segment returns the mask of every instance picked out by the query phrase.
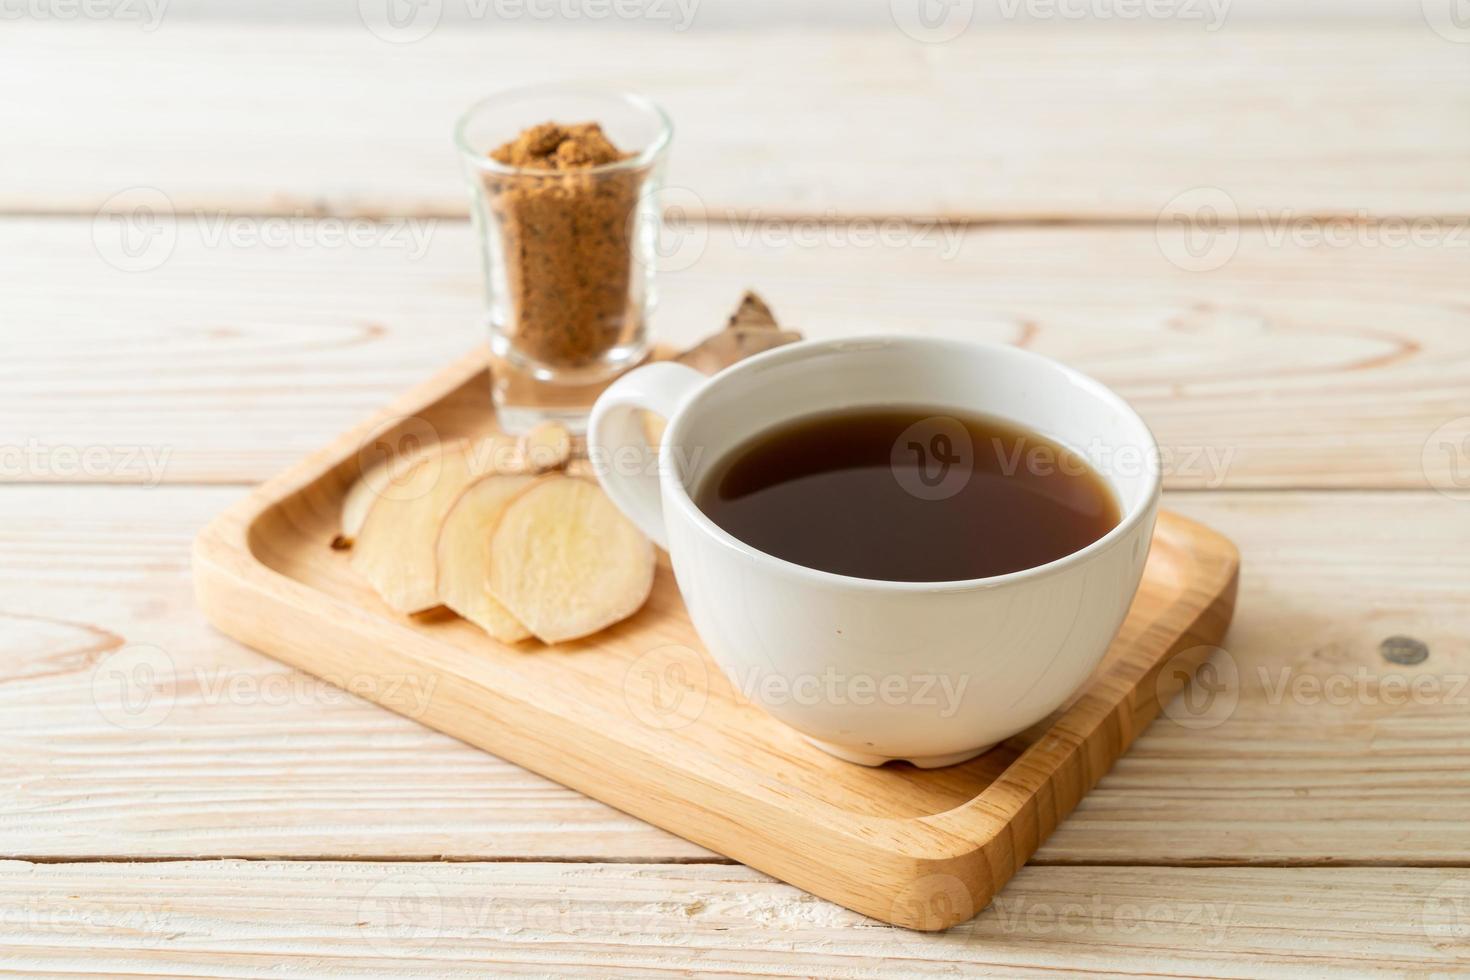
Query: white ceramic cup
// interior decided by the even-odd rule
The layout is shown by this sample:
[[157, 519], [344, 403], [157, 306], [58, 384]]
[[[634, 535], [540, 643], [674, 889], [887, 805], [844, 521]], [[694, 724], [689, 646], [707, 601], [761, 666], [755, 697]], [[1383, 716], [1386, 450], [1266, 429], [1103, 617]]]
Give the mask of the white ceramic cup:
[[[651, 538], [667, 549], [693, 624], [710, 653], [742, 694], [831, 754], [869, 766], [900, 758], [924, 768], [960, 762], [1029, 727], [1063, 704], [1095, 668], [1122, 622], [1140, 581], [1152, 536], [1160, 493], [1158, 447], [1144, 422], [1121, 397], [1087, 376], [1042, 356], [1004, 345], [906, 337], [797, 342], [751, 358], [710, 377], [673, 362], [643, 366], [618, 379], [597, 401], [589, 427], [589, 452], [608, 496]], [[883, 406], [925, 406], [1006, 418], [1081, 454], [1111, 486], [1123, 515], [1120, 524], [1092, 545], [1044, 565], [995, 577], [949, 582], [876, 581], [814, 570], [761, 552], [723, 531], [693, 500], [703, 478], [724, 455], [764, 429], [802, 416], [836, 409]], [[655, 465], [643, 465], [647, 449], [640, 408], [669, 420]]]

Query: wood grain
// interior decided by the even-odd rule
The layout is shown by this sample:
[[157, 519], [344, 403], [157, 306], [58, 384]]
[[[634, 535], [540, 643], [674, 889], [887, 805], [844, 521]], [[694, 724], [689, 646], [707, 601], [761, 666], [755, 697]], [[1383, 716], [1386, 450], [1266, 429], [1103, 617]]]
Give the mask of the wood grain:
[[35, 865], [6, 861], [0, 864], [0, 975], [255, 976], [459, 977], [476, 975], [669, 976], [703, 975], [894, 978], [957, 974], [1013, 977], [1095, 977], [1105, 975], [1276, 977], [1453, 976], [1470, 969], [1470, 877], [1460, 869], [1256, 869], [1028, 868], [976, 919], [936, 937], [885, 926], [738, 866], [210, 862]]
[[[1189, 272], [1170, 263], [1153, 228], [949, 228], [910, 226], [888, 242], [852, 238], [850, 224], [798, 228], [776, 224], [712, 228], [692, 266], [664, 274], [656, 334], [684, 346], [718, 326], [745, 288], [754, 286], [771, 300], [781, 318], [816, 338], [866, 332], [911, 332], [1019, 343], [1072, 363], [1117, 388], [1140, 409], [1168, 451], [1166, 485], [1173, 488], [1361, 487], [1462, 489], [1470, 493], [1470, 456], [1425, 447], [1437, 429], [1470, 435], [1470, 282], [1464, 273], [1470, 242], [1391, 248], [1362, 243], [1340, 248], [1245, 230], [1232, 259], [1214, 272]], [[434, 223], [422, 256], [390, 239], [359, 247], [210, 245], [206, 228], [184, 220], [172, 256], [160, 269], [130, 274], [106, 266], [93, 243], [90, 221], [13, 219], [0, 223], [0, 245], [11, 273], [0, 296], [0, 321], [22, 328], [0, 332], [0, 480], [58, 482], [254, 482], [280, 470], [476, 343], [481, 337], [475, 243], [462, 222]]]
[[1189, 189], [1209, 185], [1227, 190], [1245, 218], [1268, 213], [1469, 214], [1470, 68], [1461, 48], [1424, 27], [1263, 30], [1232, 24], [1139, 32], [978, 25], [948, 44], [920, 44], [896, 29], [830, 33], [794, 30], [749, 34], [705, 31], [564, 32], [549, 52], [546, 34], [511, 27], [465, 32], [443, 29], [414, 44], [385, 44], [360, 26], [203, 24], [167, 20], [152, 34], [130, 24], [10, 22], [0, 43], [0, 86], [47, 94], [45, 99], [7, 100], [0, 113], [8, 139], [0, 164], [0, 211], [91, 213], [117, 192], [140, 184], [161, 189], [181, 208], [227, 208], [241, 213], [464, 214], [467, 206], [449, 133], [457, 113], [484, 94], [512, 85], [574, 77], [642, 90], [668, 106], [678, 129], [671, 180], [693, 192], [713, 214], [882, 215], [976, 219], [1153, 219], [1167, 202]]
[[[211, 631], [193, 604], [187, 554], [194, 531], [242, 494], [238, 488], [0, 487], [0, 596], [0, 854], [25, 857], [364, 856], [605, 860], [710, 860], [709, 852], [286, 668]], [[1169, 505], [1226, 532], [1243, 550], [1240, 608], [1227, 643], [1240, 680], [1234, 708], [1214, 727], [1188, 727], [1160, 717], [1038, 852], [1041, 863], [1462, 864], [1470, 850], [1470, 747], [1463, 735], [1470, 671], [1470, 528], [1462, 503], [1432, 494], [1211, 493], [1170, 496]], [[98, 705], [117, 695], [109, 655], [136, 644], [162, 648], [175, 683], [157, 688], [172, 708], [150, 728], [120, 728]], [[1381, 641], [1400, 633], [1426, 642], [1430, 657], [1418, 666], [1397, 666], [1382, 659]], [[1385, 676], [1420, 683], [1422, 694], [1407, 697], [1379, 683]]]

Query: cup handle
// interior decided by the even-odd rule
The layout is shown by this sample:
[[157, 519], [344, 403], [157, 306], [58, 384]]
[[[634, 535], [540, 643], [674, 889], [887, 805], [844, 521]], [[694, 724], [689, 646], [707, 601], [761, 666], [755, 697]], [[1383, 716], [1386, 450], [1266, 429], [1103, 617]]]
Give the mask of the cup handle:
[[605, 390], [595, 403], [588, 426], [589, 453], [602, 487], [618, 508], [655, 542], [667, 550], [668, 544], [662, 509], [659, 473], [667, 462], [660, 447], [658, 467], [651, 471], [645, 466], [620, 467], [619, 462], [634, 453], [646, 454], [648, 446], [638, 409], [647, 410], [668, 419], [672, 418], [687, 397], [709, 380], [704, 374], [679, 363], [665, 362], [642, 366], [621, 377]]

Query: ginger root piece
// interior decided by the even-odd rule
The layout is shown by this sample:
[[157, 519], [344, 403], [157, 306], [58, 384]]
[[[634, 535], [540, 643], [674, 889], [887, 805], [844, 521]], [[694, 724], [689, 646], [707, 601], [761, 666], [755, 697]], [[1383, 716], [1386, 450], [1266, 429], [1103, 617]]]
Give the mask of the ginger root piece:
[[630, 616], [642, 606], [652, 590], [655, 560], [653, 544], [613, 504], [598, 486], [574, 477], [547, 477], [510, 502], [502, 514], [490, 545], [490, 592], [537, 637], [550, 644], [587, 636]]
[[351, 547], [359, 533], [373, 503], [382, 495], [395, 493], [394, 488], [405, 480], [415, 464], [427, 455], [436, 454], [450, 448], [461, 448], [464, 444], [462, 440], [455, 440], [445, 444], [418, 445], [412, 450], [382, 459], [363, 471], [349, 488], [343, 499], [339, 533], [331, 545], [337, 549]]
[[[753, 355], [803, 339], [801, 332], [781, 329], [768, 305], [755, 292], [747, 291], [735, 312], [730, 316], [724, 329], [674, 357], [675, 361], [710, 375]], [[643, 415], [645, 437], [650, 446], [658, 446], [666, 425], [665, 420], [646, 411]]]
[[747, 291], [743, 296], [737, 309], [727, 320], [726, 329], [751, 328], [776, 330], [780, 329], [773, 312], [765, 301], [753, 291]]
[[527, 472], [540, 473], [563, 468], [571, 457], [572, 441], [569, 431], [558, 422], [548, 421], [537, 425], [521, 439], [519, 446], [521, 464]]
[[470, 447], [462, 443], [442, 451], [426, 455], [415, 463], [405, 475], [391, 486], [392, 492], [378, 494], [369, 509], [351, 552], [351, 564], [390, 606], [401, 613], [410, 614], [426, 611], [440, 605], [436, 585], [436, 542], [438, 530], [450, 508], [473, 477]]
[[531, 475], [493, 474], [478, 478], [463, 490], [451, 506], [439, 528], [435, 546], [437, 595], [442, 604], [502, 642], [513, 643], [530, 638], [531, 632], [490, 593], [488, 581], [492, 536], [505, 506], [538, 480]]
[[707, 374], [713, 374], [750, 356], [800, 340], [802, 336], [799, 332], [758, 327], [739, 327], [725, 330], [708, 338], [693, 348], [677, 356], [674, 360]]

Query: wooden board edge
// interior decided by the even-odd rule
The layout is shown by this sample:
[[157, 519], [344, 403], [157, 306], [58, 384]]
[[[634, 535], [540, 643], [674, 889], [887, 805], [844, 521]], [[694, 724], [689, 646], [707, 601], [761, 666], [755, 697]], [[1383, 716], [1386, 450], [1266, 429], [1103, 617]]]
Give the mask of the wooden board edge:
[[1172, 641], [1137, 677], [1127, 681], [1127, 694], [1109, 706], [1084, 696], [1051, 724], [1045, 737], [1031, 746], [972, 802], [926, 819], [963, 839], [967, 823], [1001, 829], [981, 835], [969, 835], [976, 845], [974, 851], [934, 862], [923, 883], [916, 883], [906, 909], [916, 921], [887, 920], [910, 928], [941, 929], [963, 922], [984, 909], [1109, 770], [1218, 647], [1231, 623], [1238, 591], [1240, 558], [1236, 544], [1210, 527], [1168, 510], [1161, 514], [1199, 546], [1191, 549], [1196, 571], [1208, 583], [1201, 591], [1207, 598]]

